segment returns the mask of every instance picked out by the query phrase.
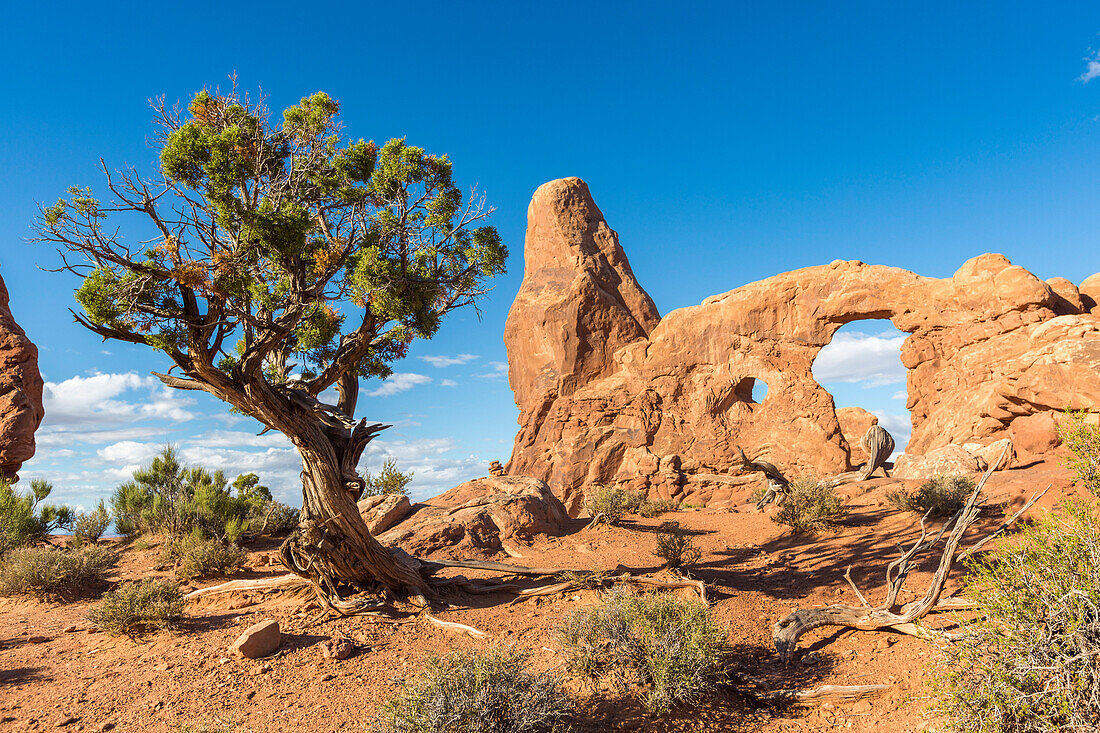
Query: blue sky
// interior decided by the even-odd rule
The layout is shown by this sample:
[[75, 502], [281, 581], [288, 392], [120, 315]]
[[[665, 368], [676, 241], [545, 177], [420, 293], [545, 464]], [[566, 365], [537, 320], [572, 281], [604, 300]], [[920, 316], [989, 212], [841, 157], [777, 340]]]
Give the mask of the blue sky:
[[[136, 347], [102, 342], [71, 322], [73, 277], [40, 271], [56, 262], [50, 250], [25, 243], [37, 201], [53, 202], [70, 184], [100, 186], [96, 163], [151, 165], [149, 98], [181, 99], [236, 72], [244, 89], [262, 89], [276, 110], [320, 89], [340, 99], [347, 133], [379, 141], [398, 136], [452, 158], [460, 184], [477, 184], [498, 210], [494, 220], [511, 250], [510, 266], [481, 310], [455, 315], [432, 342], [417, 344], [388, 385], [367, 385], [361, 413], [396, 424], [365, 457], [369, 469], [391, 455], [416, 474], [414, 490], [420, 497], [454, 485], [509, 455], [517, 415], [504, 371], [503, 322], [521, 278], [526, 205], [538, 184], [570, 174], [585, 178], [661, 313], [782, 271], [841, 258], [901, 266], [932, 276], [948, 276], [968, 257], [995, 250], [1046, 278], [1060, 274], [1076, 282], [1100, 269], [1100, 5], [1093, 3], [799, 3], [509, 3], [325, 4], [305, 13], [300, 4], [146, 3], [55, 3], [8, 7], [0, 34], [0, 265], [16, 317], [39, 347], [49, 398], [37, 456], [21, 473], [53, 479], [56, 498], [87, 506], [167, 441], [178, 443], [188, 459], [234, 471], [257, 470], [285, 500], [297, 501], [295, 456], [277, 436], [256, 437], [256, 427], [202, 395], [166, 392], [147, 376], [164, 361]], [[906, 426], [898, 335], [882, 322], [842, 330], [834, 354], [821, 357], [817, 374], [842, 404], [865, 405], [897, 431]]]

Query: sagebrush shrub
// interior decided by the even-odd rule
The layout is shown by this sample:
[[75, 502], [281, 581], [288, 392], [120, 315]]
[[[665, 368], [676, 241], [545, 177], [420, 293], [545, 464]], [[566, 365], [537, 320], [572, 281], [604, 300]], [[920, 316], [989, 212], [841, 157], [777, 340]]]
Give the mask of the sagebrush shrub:
[[383, 733], [547, 733], [561, 729], [572, 708], [570, 700], [554, 677], [545, 673], [532, 673], [525, 670], [527, 655], [519, 651], [494, 649], [486, 652], [456, 651], [447, 656], [432, 658], [418, 678], [405, 682], [397, 696], [382, 707], [378, 717], [378, 729]]
[[165, 543], [160, 556], [161, 565], [174, 566], [178, 578], [190, 579], [230, 575], [244, 564], [247, 554], [244, 550], [233, 544], [217, 539], [206, 539], [198, 529], [190, 534], [171, 538]]
[[778, 499], [779, 511], [771, 516], [774, 522], [786, 525], [795, 533], [811, 532], [832, 529], [848, 514], [842, 499], [832, 485], [810, 478], [800, 478], [790, 483], [786, 490]]
[[104, 587], [106, 571], [115, 563], [115, 556], [103, 548], [92, 547], [68, 550], [51, 546], [17, 548], [9, 551], [0, 560], [0, 595], [29, 595], [37, 597], [70, 600]]
[[555, 630], [555, 638], [564, 645], [569, 670], [589, 679], [606, 679], [623, 688], [629, 681], [649, 686], [644, 702], [649, 710], [664, 711], [677, 704], [697, 702], [723, 679], [726, 632], [710, 618], [707, 606], [700, 602], [681, 599], [670, 593], [636, 594], [617, 588], [605, 594], [602, 604], [572, 612]]
[[1071, 452], [1071, 456], [1065, 464], [1074, 471], [1082, 484], [1095, 495], [1100, 496], [1100, 426], [1092, 424], [1088, 421], [1089, 414], [1085, 411], [1066, 411], [1058, 427], [1059, 436], [1062, 442]]
[[674, 523], [658, 532], [654, 555], [662, 559], [670, 569], [679, 570], [698, 561], [701, 557], [701, 552], [695, 545], [689, 533]]
[[976, 617], [960, 640], [946, 648], [947, 660], [937, 671], [942, 711], [953, 717], [954, 728], [965, 733], [1031, 733], [1096, 731], [1100, 726], [1100, 517], [1082, 505], [1071, 505], [1065, 517], [1049, 515], [1021, 531], [1020, 536], [971, 563], [966, 595], [976, 603]]
[[652, 518], [665, 513], [676, 511], [680, 508], [680, 504], [674, 500], [664, 499], [644, 499], [638, 506], [635, 511], [639, 515], [646, 518]]
[[72, 529], [75, 544], [80, 545], [92, 543], [93, 544], [99, 540], [109, 525], [111, 520], [110, 515], [103, 501], [100, 501], [97, 507], [91, 512], [82, 512], [75, 517]]
[[939, 518], [950, 517], [963, 508], [975, 486], [973, 478], [961, 474], [936, 476], [926, 481], [914, 493], [907, 493], [902, 490], [888, 492], [885, 497], [890, 504], [901, 510], [924, 514], [930, 511], [930, 516]]
[[161, 579], [148, 579], [135, 583], [131, 583], [104, 595], [101, 601], [89, 611], [88, 618], [102, 630], [112, 635], [132, 635], [138, 632], [173, 628], [182, 620], [184, 604], [183, 594], [177, 582]]

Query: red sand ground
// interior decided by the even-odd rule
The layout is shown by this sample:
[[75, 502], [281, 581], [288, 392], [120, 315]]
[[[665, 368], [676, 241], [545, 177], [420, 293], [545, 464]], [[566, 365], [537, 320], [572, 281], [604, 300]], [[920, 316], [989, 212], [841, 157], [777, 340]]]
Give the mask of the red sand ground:
[[[487, 639], [476, 639], [417, 620], [400, 624], [364, 618], [319, 618], [318, 610], [303, 611], [301, 600], [276, 596], [217, 596], [190, 605], [184, 628], [136, 639], [114, 638], [95, 630], [84, 617], [92, 601], [52, 605], [24, 599], [0, 599], [0, 730], [140, 731], [221, 730], [242, 732], [307, 731], [370, 731], [375, 708], [395, 691], [399, 680], [416, 674], [425, 657], [457, 647], [515, 645], [532, 651], [532, 666], [561, 671], [564, 662], [550, 629], [568, 611], [596, 601], [596, 592], [587, 591], [511, 604], [512, 596], [461, 597], [473, 607], [443, 611], [437, 616], [487, 631]], [[639, 572], [658, 572], [661, 563], [652, 555], [655, 528], [671, 519], [692, 532], [704, 555], [692, 572], [708, 584], [715, 618], [728, 629], [735, 665], [782, 688], [889, 683], [893, 686], [878, 699], [777, 711], [754, 707], [732, 690], [718, 692], [703, 706], [662, 716], [649, 715], [630, 696], [569, 684], [580, 697], [577, 731], [798, 731], [844, 729], [887, 733], [936, 729], [942, 724], [927, 710], [933, 694], [926, 686], [929, 665], [941, 656], [934, 645], [906, 635], [823, 628], [804, 636], [792, 663], [782, 667], [770, 643], [771, 624], [797, 607], [857, 602], [842, 576], [846, 566], [873, 603], [880, 600], [885, 564], [897, 555], [896, 543], [916, 538], [915, 516], [894, 510], [882, 497], [899, 482], [881, 478], [849, 488], [851, 514], [839, 532], [796, 538], [747, 505], [735, 510], [690, 510], [614, 527], [585, 528], [579, 519], [570, 534], [514, 547], [523, 558], [497, 557], [500, 561], [549, 567], [612, 568], [621, 565]], [[986, 489], [993, 503], [1009, 509], [1049, 483], [1054, 487], [1031, 512], [1042, 512], [1075, 494], [1070, 473], [1053, 460], [994, 474]], [[278, 619], [285, 636], [277, 655], [256, 661], [230, 657], [226, 648], [247, 626], [266, 618]], [[159, 549], [125, 550], [114, 581], [162, 574], [152, 570]], [[357, 653], [343, 661], [323, 659], [318, 643], [341, 634], [357, 642]], [[266, 563], [277, 542], [251, 548], [250, 569], [240, 577], [266, 577], [283, 571]], [[935, 556], [907, 582], [908, 599], [923, 593]], [[997, 507], [990, 507], [982, 525], [991, 529], [1001, 517]], [[930, 616], [929, 625], [950, 624], [948, 615]], [[957, 588], [960, 572], [956, 569], [947, 591]]]

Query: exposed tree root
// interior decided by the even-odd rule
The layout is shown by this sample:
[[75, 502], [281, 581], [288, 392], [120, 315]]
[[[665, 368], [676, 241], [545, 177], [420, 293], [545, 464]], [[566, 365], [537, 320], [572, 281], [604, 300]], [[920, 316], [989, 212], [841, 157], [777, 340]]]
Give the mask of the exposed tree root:
[[473, 627], [455, 622], [444, 621], [435, 617], [429, 613], [426, 612], [422, 614], [424, 618], [434, 625], [444, 629], [463, 632], [468, 634], [476, 638], [482, 638], [486, 636], [486, 633]]
[[[944, 524], [934, 538], [929, 541], [925, 524], [928, 514], [921, 518], [921, 535], [915, 544], [887, 566], [885, 603], [873, 608], [851, 580], [849, 573], [845, 575], [864, 605], [860, 607], [834, 605], [823, 608], [799, 609], [777, 622], [773, 628], [773, 641], [784, 662], [788, 662], [801, 636], [812, 629], [824, 626], [840, 626], [863, 630], [889, 630], [928, 638], [942, 636], [913, 623], [933, 611], [959, 607], [959, 601], [940, 603], [948, 575], [957, 559], [968, 555], [988, 542], [989, 538], [1008, 527], [1047, 491], [1048, 487], [1034, 496], [1010, 519], [961, 555], [957, 552], [963, 536], [976, 520], [981, 508], [979, 496], [986, 483], [1007, 452], [1007, 446], [997, 461], [986, 471], [961, 510]], [[947, 538], [939, 564], [923, 597], [898, 608], [897, 600], [916, 557], [936, 545], [949, 527], [953, 527]]]

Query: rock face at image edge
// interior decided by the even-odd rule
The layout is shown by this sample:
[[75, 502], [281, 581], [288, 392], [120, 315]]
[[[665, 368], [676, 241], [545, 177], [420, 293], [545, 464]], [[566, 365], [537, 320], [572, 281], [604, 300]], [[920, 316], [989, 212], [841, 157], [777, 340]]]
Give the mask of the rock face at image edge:
[[[988, 443], [1013, 435], [1013, 422], [1046, 412], [1100, 405], [1100, 278], [1092, 276], [1079, 288], [1061, 277], [1045, 282], [996, 253], [971, 258], [949, 279], [928, 278], [897, 268], [844, 260], [785, 273], [704, 300], [701, 305], [674, 310], [662, 318], [633, 274], [625, 254], [582, 180], [570, 177], [546, 183], [535, 192], [528, 211], [524, 278], [504, 330], [510, 381], [521, 417], [507, 474], [541, 478], [575, 514], [586, 486], [612, 482], [662, 497], [703, 503], [727, 500], [744, 481], [736, 475], [737, 445], [791, 473], [831, 474], [847, 470], [862, 457], [841, 428], [831, 395], [813, 379], [810, 366], [843, 324], [863, 319], [887, 319], [909, 335], [902, 348], [913, 430], [907, 453], [918, 455], [953, 444]], [[753, 402], [753, 383], [760, 378], [769, 386], [762, 403]], [[1020, 424], [1034, 444], [1035, 419]]]
[[34, 434], [44, 415], [42, 402], [43, 382], [37, 364], [38, 350], [15, 321], [9, 307], [9, 296], [2, 278], [0, 278], [0, 479], [15, 480], [22, 464], [35, 454]]

